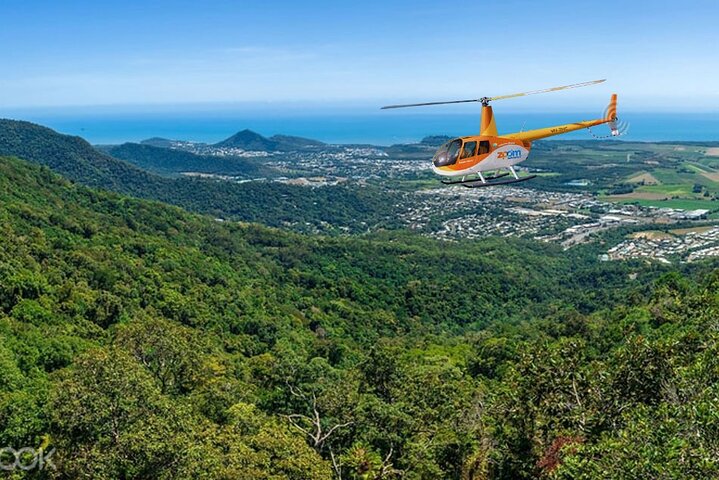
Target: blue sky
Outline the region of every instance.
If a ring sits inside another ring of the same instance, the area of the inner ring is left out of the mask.
[[[619,91],[621,105],[630,110],[716,111],[719,107],[719,7],[717,0],[589,1],[391,1],[219,1],[1,0],[0,5],[0,105],[9,108],[100,105],[131,108],[149,105],[210,104],[217,106],[243,104],[329,108],[362,107],[390,102],[451,99],[508,93],[607,77],[609,81],[601,86],[508,102],[509,110],[576,109],[606,101],[610,92]]]

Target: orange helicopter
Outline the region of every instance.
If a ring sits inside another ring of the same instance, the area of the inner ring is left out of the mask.
[[[499,135],[490,101],[512,98],[592,85],[604,82],[603,79],[593,81],[515,94],[475,99],[411,104],[386,106],[381,109],[389,109],[424,106],[478,102],[482,104],[480,135],[462,137],[451,140],[438,149],[433,158],[432,170],[438,175],[453,178],[448,180],[442,180],[444,184],[459,184],[470,188],[517,183],[535,178],[537,175],[519,176],[513,166],[528,158],[532,142],[541,139],[603,124],[609,124],[612,136],[620,136],[616,113],[617,95],[613,93],[604,118],[561,125],[514,133]],[[513,178],[501,180],[511,174]],[[483,172],[494,172],[487,175]]]

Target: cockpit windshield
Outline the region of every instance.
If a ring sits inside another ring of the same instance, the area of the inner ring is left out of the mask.
[[[462,143],[460,139],[456,139],[446,143],[441,147],[440,147],[433,158],[433,162],[436,167],[440,167],[452,165],[457,162],[460,152]]]

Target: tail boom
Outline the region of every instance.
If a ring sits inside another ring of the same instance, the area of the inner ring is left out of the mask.
[[[611,122],[613,120],[607,119],[596,119],[598,120],[583,121],[567,124],[549,127],[521,132],[504,135],[501,137],[528,142],[545,138],[599,125]]]
[[[588,128],[609,123],[612,130],[612,135],[617,135],[616,129],[617,111],[617,95],[613,93],[606,112],[605,118],[587,121],[583,121],[567,124],[526,131],[502,135],[502,137],[521,141],[529,142],[586,128]]]

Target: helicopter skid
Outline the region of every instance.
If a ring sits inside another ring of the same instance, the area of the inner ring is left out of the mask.
[[[446,185],[465,184],[476,182],[481,180],[477,178],[466,180],[442,180],[441,182]],[[500,173],[495,175],[489,176],[485,176],[484,178],[486,181],[490,181],[498,179],[509,175],[509,172]]]
[[[475,180],[468,182],[463,182],[462,185],[467,188],[475,188],[495,186],[502,185],[506,185],[523,182],[532,179],[538,175],[530,175],[525,177],[506,179],[508,180],[492,181],[487,181],[483,182],[480,180]]]

